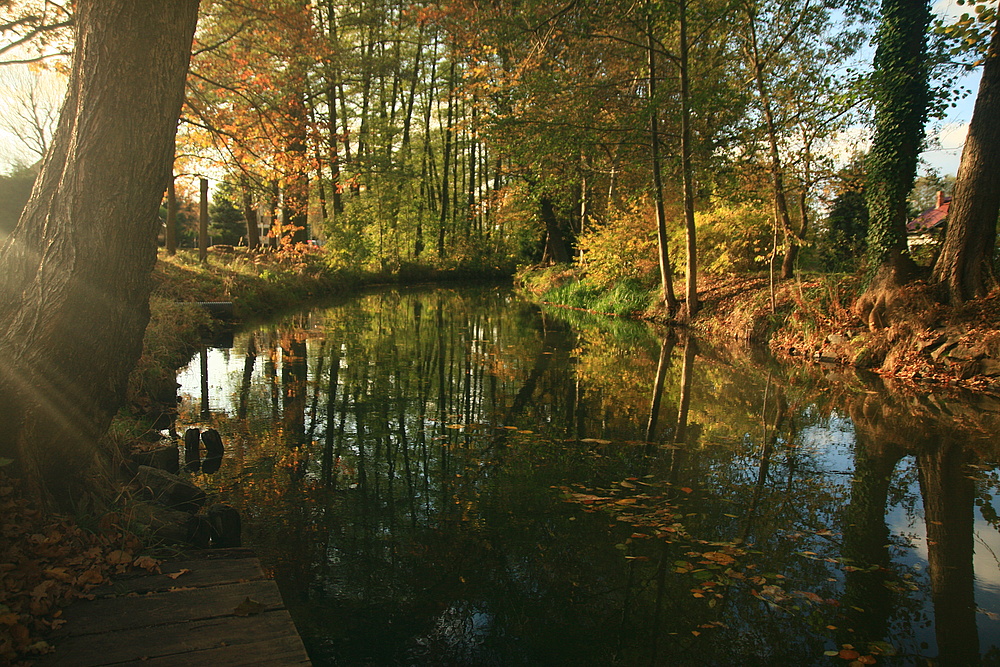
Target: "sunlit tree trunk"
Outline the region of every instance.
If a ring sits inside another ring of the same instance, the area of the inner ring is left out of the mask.
[[[66,505],[75,500],[83,480],[82,470],[94,459],[97,440],[124,401],[128,375],[140,355],[143,334],[149,315],[150,274],[156,258],[158,209],[170,176],[175,134],[198,9],[198,0],[80,0],[76,5],[76,43],[66,101],[52,145],[19,223],[0,250],[0,337],[6,357],[0,381],[0,456],[14,458],[39,491]]]
[[[442,173],[441,204],[439,222],[437,249],[438,257],[445,257],[445,242],[447,223],[449,215],[449,162],[451,154],[453,130],[452,126],[454,109],[455,63],[452,59],[448,78],[447,119],[444,129],[443,164]]]
[[[165,244],[167,255],[175,255],[177,246],[177,213],[178,207],[173,173],[168,180],[167,195],[167,210],[165,236]]]
[[[694,199],[694,174],[692,160],[691,104],[687,8],[687,0],[680,0],[678,17],[679,39],[679,59],[681,110],[681,142],[680,142],[686,245],[686,318],[690,319],[700,309],[697,294],[697,256]]]
[[[993,268],[993,257],[996,244],[997,220],[1000,213],[1000,171],[997,167],[997,158],[1000,151],[1000,21],[994,27],[993,36],[986,56],[973,115],[963,151],[952,202],[949,209],[945,240],[934,269],[933,280],[946,288],[951,302],[956,305],[969,299],[986,295],[998,283]]]
[[[673,270],[670,262],[659,151],[660,145],[658,124],[656,56],[652,14],[647,13],[647,67],[650,110],[649,114],[651,151],[651,165],[653,184],[653,195],[656,214],[659,264],[663,299],[668,310],[672,315],[677,309],[677,301],[673,286]]]

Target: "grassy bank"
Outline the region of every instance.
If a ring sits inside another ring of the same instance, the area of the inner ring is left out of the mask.
[[[905,381],[943,383],[990,391],[1000,390],[1000,291],[953,309],[938,302],[927,285],[918,281],[885,297],[880,322],[875,326],[864,315],[862,282],[857,276],[842,274],[814,274],[778,283],[772,291],[767,275],[702,276],[699,281],[700,310],[688,326],[702,335],[768,346],[778,356],[790,360],[848,365],[870,370]],[[658,288],[628,280],[614,285],[598,285],[571,266],[528,268],[516,276],[523,291],[536,301],[611,315],[639,318],[671,325]]]
[[[204,332],[214,324],[203,309],[191,307],[192,301],[232,301],[235,322],[256,321],[319,299],[347,293],[365,286],[509,279],[512,269],[496,266],[471,266],[425,263],[407,263],[383,271],[332,265],[325,254],[317,247],[300,245],[277,250],[252,251],[224,246],[212,247],[205,262],[198,260],[196,251],[181,251],[171,257],[162,252],[153,274],[155,285],[150,301],[151,319],[145,334],[143,354],[130,379],[128,416],[143,416],[155,410],[157,402],[172,396],[175,371],[193,354]]]

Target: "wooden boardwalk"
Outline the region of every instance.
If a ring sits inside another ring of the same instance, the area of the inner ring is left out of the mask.
[[[57,650],[34,662],[39,667],[95,667],[109,665],[140,665],[162,667],[232,667],[248,665],[286,666],[311,664],[274,581],[265,578],[259,562],[247,549],[206,552],[207,557],[161,564],[162,573],[121,579],[91,601],[81,601],[69,606],[64,615],[67,623],[47,639]]]

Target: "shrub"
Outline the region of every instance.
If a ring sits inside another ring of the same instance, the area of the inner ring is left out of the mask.
[[[772,215],[767,207],[756,202],[734,203],[715,202],[707,211],[696,214],[696,229],[699,258],[699,266],[707,273],[740,273],[766,269],[773,239]],[[683,226],[677,225],[673,234],[671,251],[676,265],[683,260],[683,251],[686,242]]]
[[[583,252],[585,267],[589,279],[599,287],[610,288],[626,280],[631,280],[641,284],[657,284],[659,272],[655,218],[648,197],[630,204],[627,208],[614,210],[606,222],[584,232],[579,239],[579,246]]]

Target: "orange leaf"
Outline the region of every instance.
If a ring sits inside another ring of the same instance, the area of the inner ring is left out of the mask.
[[[181,576],[185,574],[190,573],[190,569],[184,568],[177,572],[171,573],[166,574],[166,576],[172,579],[176,580]]]
[[[681,487],[680,490],[685,493],[689,494],[693,492],[693,489],[692,489],[688,487]]]
[[[860,654],[856,651],[852,649],[841,649],[838,655],[841,659],[848,660],[855,660],[859,658]]]

